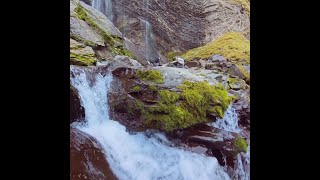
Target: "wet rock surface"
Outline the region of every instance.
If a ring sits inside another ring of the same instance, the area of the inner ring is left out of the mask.
[[[76,121],[82,121],[85,117],[85,112],[80,100],[79,96],[76,89],[71,86],[70,87],[70,124]]]
[[[224,166],[226,165],[230,167],[234,167],[234,162],[236,154],[238,154],[235,149],[234,144],[235,139],[239,136],[239,134],[218,129],[206,124],[200,124],[189,128],[185,129],[173,132],[174,133],[167,133],[167,135],[171,141],[175,142],[175,146],[183,146],[192,151],[202,154],[215,157],[218,161],[220,165]]]
[[[76,180],[91,179],[104,179],[117,180],[116,176],[112,172],[106,159],[105,155],[101,146],[97,141],[97,140],[88,134],[81,131],[75,128],[71,127],[70,130],[70,179]]]

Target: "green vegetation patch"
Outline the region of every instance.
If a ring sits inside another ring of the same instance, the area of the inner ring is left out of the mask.
[[[86,66],[94,65],[96,63],[96,59],[94,55],[95,54],[79,54],[72,52],[70,52],[70,63],[75,65]]]
[[[235,141],[234,144],[235,150],[238,152],[244,152],[244,154],[247,150],[248,145],[247,143],[242,137],[238,136]]]
[[[174,57],[183,55],[185,53],[183,52],[176,52],[170,51],[172,52],[167,53],[166,57],[169,62],[173,61],[174,59]]]
[[[85,21],[86,22],[95,30],[102,36],[111,53],[112,53],[115,55],[123,55],[128,56],[134,59],[136,59],[131,52],[124,48],[123,44],[123,40],[121,37],[113,35],[109,33],[102,28],[89,17],[87,13],[88,13],[79,3],[75,10],[76,13],[78,18]]]
[[[164,83],[164,77],[162,73],[160,72],[162,71],[156,70],[138,70],[136,73],[137,78],[144,81],[149,81],[154,82],[159,84]]]
[[[178,129],[187,128],[199,123],[208,122],[207,113],[215,113],[219,115],[217,116],[223,117],[225,111],[231,102],[232,98],[228,96],[227,91],[220,85],[214,86],[210,85],[206,82],[194,82],[184,81],[178,88],[183,91],[180,93],[174,91],[164,90],[158,90],[159,99],[156,105],[143,109],[142,115],[144,120],[147,125],[153,123],[160,124],[165,130],[169,132]]]
[[[132,91],[137,92],[141,91],[141,86],[137,85],[136,85],[132,87]]]
[[[187,61],[188,61],[196,59],[206,59],[211,57],[214,55],[221,55],[228,59],[232,61],[239,62],[244,62],[249,63],[250,61],[250,43],[248,39],[241,33],[237,32],[227,32],[221,36],[216,40],[204,46],[192,49],[188,51],[184,54],[181,56]]]

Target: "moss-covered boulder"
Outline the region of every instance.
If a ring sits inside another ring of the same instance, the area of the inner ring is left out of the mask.
[[[95,57],[95,53],[92,48],[76,41],[72,39],[70,39],[70,64],[75,65],[88,66],[93,65],[97,62],[97,58]]]
[[[80,5],[81,6],[79,1],[70,1],[70,37],[78,41],[83,43],[88,46],[94,47],[95,46],[104,46],[104,42],[101,36],[93,29],[92,29],[88,23],[78,17],[77,9]]]
[[[136,73],[136,77],[141,80],[145,81],[149,81],[154,82],[159,84],[160,82],[160,84],[164,82],[164,78],[161,72],[157,70],[138,70]]]
[[[134,117],[134,121],[138,121],[143,128],[158,129],[168,132],[179,129],[187,128],[197,124],[213,121],[217,117],[221,118],[234,97],[229,95],[224,86],[216,81],[210,81],[217,84],[210,84],[204,80],[192,81],[192,78],[183,78],[184,80],[180,81],[168,79],[170,75],[163,69],[148,69],[116,68],[113,72],[116,84],[113,90],[120,93],[111,92],[111,101],[111,111],[126,113],[125,118],[131,122],[130,117]],[[192,75],[196,80],[199,76]],[[173,80],[175,84],[171,83]],[[206,78],[202,76],[200,78]],[[123,97],[120,99],[117,97]]]
[[[249,88],[249,87],[244,80],[236,78],[229,77],[228,84],[229,84],[229,88],[233,90],[240,90],[240,89],[244,90]]]
[[[241,65],[237,65],[233,64],[226,72],[231,75],[234,76],[235,76],[246,81],[249,85],[250,83],[250,72],[245,66]]]
[[[158,101],[156,105],[151,107],[141,109],[142,113],[142,117],[147,125],[150,124],[156,124],[157,127],[166,131],[174,131],[172,130],[187,128],[197,124],[202,123],[208,122],[211,120],[208,117],[211,115],[222,118],[224,115],[224,113],[232,100],[228,93],[222,86],[218,85],[213,86],[205,82],[194,82],[184,81],[181,85],[177,87],[178,91],[162,90],[158,90]]]
[[[84,48],[86,52],[91,51],[91,49],[95,52],[93,56],[99,60],[109,60],[113,58],[118,55],[124,55],[137,60],[145,65],[147,64],[145,60],[138,50],[134,46],[131,41],[123,39],[122,34],[104,14],[95,9],[81,1],[72,0],[74,1],[70,1],[70,37],[75,40],[89,47]],[[78,53],[74,51],[70,53],[70,54],[74,63],[76,61],[73,59],[81,59],[82,62],[88,60],[89,62],[84,64],[93,64],[92,61],[91,56],[83,56],[83,53],[78,54]]]

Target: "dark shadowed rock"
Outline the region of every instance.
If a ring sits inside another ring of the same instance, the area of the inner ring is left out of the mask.
[[[101,146],[97,141],[97,140],[88,134],[81,131],[75,128],[70,127],[70,179],[73,180],[94,179],[98,179],[117,180],[116,176],[112,172],[106,159],[105,155]]]
[[[230,68],[229,71],[230,75],[237,77],[241,79],[245,79],[245,75],[243,73],[239,68],[239,67],[233,64]]]
[[[227,165],[230,167],[234,167],[234,161],[236,156],[239,152],[235,149],[234,142],[239,135],[239,134],[218,129],[213,127],[206,124],[201,124],[185,129],[172,132],[173,133],[167,133],[168,137],[178,146],[187,146],[192,152],[196,148],[196,153],[200,148],[201,152],[205,152],[206,155],[216,157],[220,165],[224,166]]]
[[[80,0],[87,4],[91,6],[92,2],[92,0]]]
[[[195,67],[200,67],[200,65],[199,61],[193,60],[195,61],[189,61],[185,63],[187,64],[185,64],[188,68]]]
[[[78,120],[83,120],[85,117],[85,113],[84,109],[81,104],[79,96],[76,89],[74,87],[70,86],[70,124]]]

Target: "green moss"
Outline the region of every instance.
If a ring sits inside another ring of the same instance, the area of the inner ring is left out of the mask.
[[[178,87],[183,92],[181,93],[175,92],[167,90],[158,90],[159,99],[156,105],[145,109],[142,114],[145,121],[147,125],[153,122],[160,123],[163,128],[167,131],[171,131],[177,129],[186,128],[194,125],[200,123],[208,122],[207,113],[215,113],[222,118],[225,111],[231,102],[232,99],[229,97],[227,92],[221,85],[213,86],[210,85],[206,82],[196,82],[196,83],[185,81],[182,85]]]
[[[235,150],[238,152],[244,152],[244,154],[247,150],[248,145],[247,144],[246,142],[242,137],[238,136],[235,141],[234,144]]]
[[[239,81],[235,78],[228,77],[230,78],[228,80],[229,84],[233,84],[238,82]]]
[[[132,91],[137,92],[141,91],[141,86],[137,85],[136,85],[132,87]]]
[[[89,17],[87,13],[88,13],[79,3],[75,10],[79,19],[83,20],[89,24],[97,33],[101,35],[105,42],[107,46],[111,53],[112,53],[115,55],[125,55],[130,57],[134,59],[136,59],[131,52],[124,48],[123,44],[123,40],[121,37],[113,35],[109,33],[102,28]]]
[[[136,100],[128,102],[127,106],[125,107],[126,111],[130,114],[128,115],[136,115],[143,112],[144,108],[144,107],[143,103],[139,100],[134,99]]]
[[[116,55],[124,55],[129,57],[133,59],[137,59],[136,58],[130,51],[126,49],[122,46],[116,46],[118,47],[110,48],[109,49],[111,52],[112,53]]]
[[[243,7],[246,12],[250,15],[250,4],[249,0],[232,0],[232,2],[239,4]]]
[[[204,46],[189,50],[184,54],[181,56],[187,61],[189,61],[195,59],[204,59],[212,57],[214,55],[221,55],[232,61],[240,62],[242,61],[248,63],[250,62],[250,44],[249,40],[245,38],[243,34],[238,32],[227,32],[221,36],[216,40]]]
[[[172,51],[168,53],[167,54],[166,56],[168,61],[170,62],[174,60],[174,57],[178,56],[182,56],[181,55],[185,53],[183,52],[174,52]]]
[[[183,89],[182,96],[188,103],[188,106],[194,111],[196,111],[198,116],[202,116],[206,114],[206,112],[215,112],[219,115],[220,113],[220,117],[223,118],[223,113],[216,112],[217,108],[212,108],[211,104],[220,106],[223,112],[225,112],[232,100],[233,99],[228,96],[228,93],[221,84],[215,85],[216,86],[211,86],[210,84],[205,81],[201,82],[192,82],[184,81],[182,85],[177,88]]]
[[[179,98],[180,97],[178,93],[167,90],[161,90],[159,91],[160,101],[158,102],[165,104],[172,104],[176,102],[177,102],[177,101]]]
[[[160,71],[156,70],[138,70],[136,73],[137,78],[139,78],[141,80],[145,81],[149,81],[154,82],[159,84],[164,83],[164,79],[163,75]]]
[[[150,85],[149,84],[148,89],[152,91],[157,91],[159,89],[154,85]]]
[[[81,49],[87,47],[82,43],[80,43],[73,39],[70,38],[70,46],[70,50],[76,50]],[[76,41],[77,42],[71,42],[72,41]]]
[[[96,63],[96,59],[94,55],[92,54],[77,54],[73,52],[70,52],[70,63],[72,64],[84,66],[94,65]]]
[[[218,116],[223,117],[224,115],[224,111],[221,106],[214,106],[210,111],[217,114]]]
[[[197,123],[197,119],[193,118],[192,114],[185,108],[176,104],[181,96],[176,92],[174,92],[166,90],[160,90],[159,92],[159,96],[160,98],[156,106],[152,107],[149,108],[144,111],[143,116],[144,119],[146,124],[149,124],[153,122],[157,122],[161,124],[161,125],[166,131],[170,131],[181,128],[186,128],[191,126]]]

